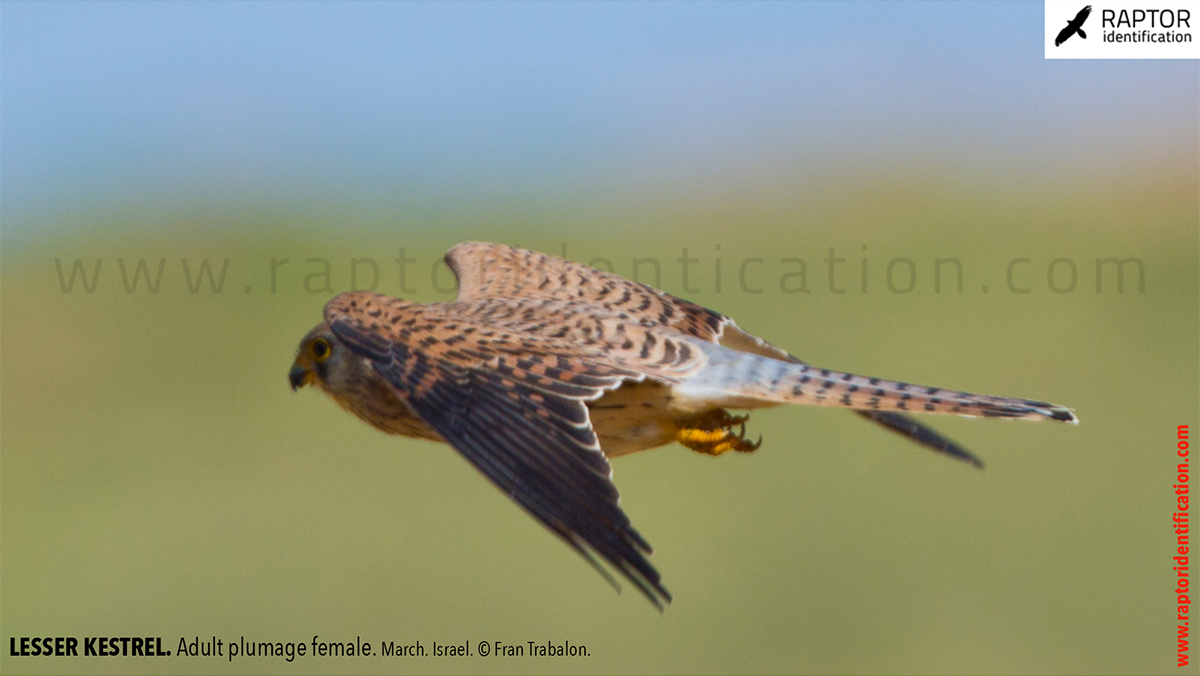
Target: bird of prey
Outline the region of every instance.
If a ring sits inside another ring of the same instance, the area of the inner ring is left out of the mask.
[[[1055,47],[1059,46],[1077,32],[1082,39],[1087,39],[1086,33],[1081,28],[1089,16],[1092,10],[1091,5],[1087,5],[1077,13],[1074,19],[1070,20],[1067,25],[1057,35],[1055,41]]]
[[[1070,409],[1041,401],[980,395],[817,368],[740,329],[731,318],[650,287],[575,262],[503,245],[469,242],[452,247],[444,258],[460,282],[454,302],[420,304],[369,292],[344,292],[327,302],[323,320],[302,339],[288,378],[293,389],[314,384],[347,410],[385,433],[447,442],[508,495],[584,557],[617,589],[620,585],[594,555],[605,559],[661,610],[671,597],[648,558],[651,548],[620,507],[609,458],[677,442],[704,455],[754,451],[761,442],[745,438],[746,416],[727,412],[791,403],[847,408],[934,450],[980,466],[980,460],[958,445],[904,414],[914,412],[1078,422]]]

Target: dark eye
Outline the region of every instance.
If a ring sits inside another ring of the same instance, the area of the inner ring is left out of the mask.
[[[313,358],[319,362],[323,361],[328,358],[331,351],[331,347],[329,343],[326,339],[318,337],[310,344],[310,351]]]

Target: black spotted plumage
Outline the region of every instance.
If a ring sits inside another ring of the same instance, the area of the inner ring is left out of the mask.
[[[813,367],[740,328],[727,316],[635,282],[567,260],[510,247],[473,242],[452,247],[445,260],[459,279],[459,296],[451,303],[420,304],[367,292],[342,293],[325,305],[324,321],[305,336],[289,377],[294,388],[313,382],[342,406],[375,427],[391,433],[447,442],[503,491],[617,584],[597,558],[610,564],[660,609],[672,599],[647,557],[652,550],[621,509],[608,458],[676,442],[715,456],[730,450],[750,452],[759,446],[744,439],[744,417],[731,416],[725,408],[759,408],[788,403],[843,407],[934,450],[980,466],[980,460],[959,445],[899,412],[906,411],[1076,422],[1070,410],[1044,402],[931,388]]]

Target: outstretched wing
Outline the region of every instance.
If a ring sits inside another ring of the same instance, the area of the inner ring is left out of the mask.
[[[351,350],[368,360],[410,408],[502,490],[588,560],[616,587],[613,577],[591,555],[598,552],[660,609],[672,599],[647,557],[652,550],[621,509],[610,466],[600,448],[585,403],[628,380],[641,380],[645,376],[609,365],[586,363],[550,340],[508,334],[464,319],[422,312],[422,308],[374,294],[350,293],[338,296],[325,307],[325,318],[336,336]]]
[[[890,411],[858,410],[856,413],[891,430],[906,437],[916,443],[956,459],[964,461],[981,469],[985,466],[982,460],[965,448],[931,428],[918,422],[911,417],[900,413]]]
[[[733,349],[791,362],[804,363],[784,350],[740,329],[730,317],[653,288],[579,263],[533,251],[483,242],[467,242],[453,246],[444,258],[459,280],[458,301],[474,301],[492,298],[522,298],[565,301],[582,300],[597,304],[615,313],[625,313],[639,321],[668,328]],[[964,448],[930,428],[903,414],[891,412],[859,412],[862,416],[935,451],[981,466],[982,462]]]
[[[452,247],[445,256],[446,262],[456,275],[459,283],[457,301],[474,301],[492,298],[521,298],[566,301],[582,300],[602,306],[616,314],[625,313],[637,320],[660,325],[705,340],[714,341],[720,337],[723,327],[731,321],[724,315],[634,281],[578,263],[528,250],[481,242],[465,242]]]

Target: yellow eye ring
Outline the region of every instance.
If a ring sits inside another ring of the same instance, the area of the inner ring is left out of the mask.
[[[310,353],[313,359],[318,363],[323,362],[328,359],[332,351],[330,343],[324,338],[318,337],[311,342],[309,349]]]

